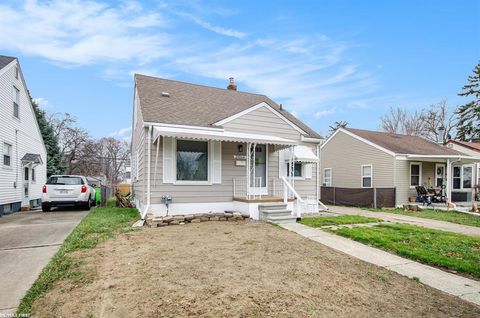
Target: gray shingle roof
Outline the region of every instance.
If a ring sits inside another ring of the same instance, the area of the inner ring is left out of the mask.
[[[14,60],[17,58],[13,57],[0,55],[0,70],[2,69]]]
[[[42,163],[42,160],[40,154],[26,153],[21,159],[21,161],[28,162]]]
[[[397,154],[429,155],[466,155],[462,153],[417,136],[413,136],[366,130],[347,128],[345,129],[360,137]]]
[[[147,76],[139,74],[135,74],[135,81],[138,92],[142,114],[144,121],[171,124],[199,126],[211,126],[216,122],[229,117],[258,104],[262,102],[266,103],[307,133],[309,137],[321,138],[321,136],[287,111],[282,109],[278,105],[265,95],[256,94],[212,87]],[[162,96],[162,92],[169,93],[169,97]]]

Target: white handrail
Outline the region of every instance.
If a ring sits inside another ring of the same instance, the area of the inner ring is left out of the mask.
[[[299,201],[303,203],[304,201],[296,191],[292,185],[288,182],[284,176],[282,176],[281,179],[283,182],[292,193]],[[284,201],[285,199],[286,191],[285,193],[284,191]]]

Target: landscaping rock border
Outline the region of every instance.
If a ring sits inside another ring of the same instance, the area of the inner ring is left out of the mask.
[[[152,214],[147,214],[145,226],[152,227],[160,227],[172,225],[177,225],[191,223],[197,223],[211,221],[242,221],[250,218],[249,214],[243,213],[236,211],[226,211],[222,213],[207,213],[195,214],[177,215],[160,217],[156,217]]]

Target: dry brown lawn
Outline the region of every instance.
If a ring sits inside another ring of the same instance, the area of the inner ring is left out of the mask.
[[[82,280],[65,280],[56,283],[54,288],[33,304],[32,317],[326,317],[480,317],[480,308],[400,275],[350,257],[280,228],[268,224],[253,222],[206,222],[202,223],[156,228],[145,228],[137,232],[127,233],[82,253],[77,253],[75,257],[82,260],[81,270],[87,277]]]

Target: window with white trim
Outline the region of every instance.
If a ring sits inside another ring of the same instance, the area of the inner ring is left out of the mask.
[[[208,181],[208,142],[187,140],[177,140],[176,157],[176,181]]]
[[[18,89],[14,86],[13,87],[13,97],[12,95],[13,101],[13,115],[17,118],[19,118],[19,109],[20,97],[20,93]]]
[[[471,165],[465,165],[463,166],[454,166],[453,169],[453,184],[452,188],[457,190],[464,189],[471,189],[473,186],[473,166]]]
[[[8,144],[9,143],[4,143],[3,148],[3,164],[6,166],[11,166],[11,165],[12,145]]]
[[[421,163],[410,163],[410,186],[413,187],[421,185],[421,177],[422,167]]]
[[[296,177],[303,177],[303,166],[301,162],[294,162],[293,176]],[[286,163],[287,167],[287,176],[290,176],[290,164],[288,163]]]
[[[372,180],[373,170],[372,165],[362,165],[361,170],[362,188],[371,188],[372,186]]]
[[[462,166],[462,188],[465,189],[470,189],[472,188],[473,174],[473,167],[471,166]]]
[[[31,178],[32,182],[35,182],[36,181],[35,168],[31,168]]]
[[[324,168],[323,173],[323,186],[330,187],[332,186],[332,168]]]

